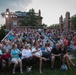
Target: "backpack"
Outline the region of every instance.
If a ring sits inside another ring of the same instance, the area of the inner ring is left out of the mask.
[[[67,65],[65,64],[61,65],[61,66],[60,70],[63,71],[67,71],[68,69]]]

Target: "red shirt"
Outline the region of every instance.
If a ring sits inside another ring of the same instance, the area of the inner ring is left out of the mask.
[[[63,42],[65,46],[68,46],[68,40],[66,39],[65,38]]]
[[[5,53],[7,54],[3,54],[1,57],[2,61],[3,60],[10,58],[11,58],[11,54],[9,53]]]
[[[73,39],[73,44],[76,45],[76,35]]]

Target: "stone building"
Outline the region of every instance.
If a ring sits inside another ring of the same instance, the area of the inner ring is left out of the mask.
[[[27,18],[29,18],[27,14],[27,12],[18,11],[12,12],[11,13],[9,9],[6,9],[6,12],[4,12],[3,11],[2,16],[5,17],[5,18],[6,31],[8,31],[14,27],[16,26],[20,26],[20,21],[25,19],[25,22]],[[40,9],[38,13],[36,13],[34,14],[38,17],[37,20],[38,24],[41,25],[42,25],[42,21],[41,12]]]
[[[68,30],[72,29],[71,24],[70,12],[66,12],[64,20],[62,14],[59,19],[59,26],[60,30]]]

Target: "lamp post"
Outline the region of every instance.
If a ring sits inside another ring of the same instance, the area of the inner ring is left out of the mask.
[[[10,21],[11,16],[11,12],[10,14],[9,9],[6,9],[6,12],[4,12],[1,14],[3,18],[4,16],[5,18],[5,22],[6,20],[5,26],[6,24],[5,28],[5,32],[8,33],[11,27],[10,24],[11,26],[11,19]]]

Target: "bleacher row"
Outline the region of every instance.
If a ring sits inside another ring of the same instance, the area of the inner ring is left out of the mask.
[[[65,31],[64,29],[64,31],[57,29],[45,29],[45,34],[56,43],[62,44],[60,43],[64,42],[62,41],[67,42],[66,45],[67,46],[69,46],[71,50],[75,47],[72,46],[74,46],[75,37],[76,33],[72,30],[67,30]],[[76,49],[76,48],[75,48],[75,49]]]
[[[66,35],[68,34],[70,36],[69,34],[72,32],[66,34],[63,32],[62,32],[55,30],[50,30],[48,29],[44,30],[44,33],[42,29],[36,28],[29,28],[23,27],[21,28],[17,27],[19,28],[15,27],[17,28],[13,28],[4,38],[0,43],[0,57],[2,57],[0,60],[2,60],[2,61],[4,64],[3,63],[2,67],[4,66],[6,60],[8,60],[4,55],[5,53],[9,53],[9,57],[11,62],[15,62],[14,68],[13,69],[13,73],[15,73],[15,69],[17,64],[16,60],[12,60],[13,56],[14,57],[20,58],[21,59],[17,61],[20,63],[20,71],[22,74],[22,67],[21,60],[24,58],[23,53],[24,53],[23,51],[24,49],[28,49],[29,51],[29,55],[27,51],[25,54],[26,54],[26,57],[30,57],[33,55],[34,56],[40,59],[40,70],[39,68],[40,73],[42,73],[42,69],[41,71],[42,66],[41,64],[43,59],[45,61],[50,60],[50,56],[52,48],[54,48],[54,44],[50,44],[52,43],[50,42],[55,43],[53,42],[54,40],[56,44],[57,42],[60,46],[63,42],[68,48],[69,41],[62,35]],[[37,55],[31,54],[35,52],[32,51],[35,51],[35,48],[38,49],[38,53],[35,54]],[[18,54],[15,56],[13,52],[14,49],[17,49],[17,52]],[[49,42],[49,39],[50,38],[52,38],[53,41]],[[30,71],[30,68],[29,67],[27,67],[27,71]],[[31,67],[31,65],[28,64],[30,64],[32,63],[27,63],[27,65],[29,65]],[[18,53],[19,54],[23,55],[19,57]],[[74,50],[72,49],[71,48],[70,46],[70,49],[71,50]],[[33,59],[31,57],[30,61]],[[48,39],[45,38],[48,37],[49,37]],[[30,51],[31,49],[32,53]],[[70,37],[69,40],[71,39]],[[46,37],[45,36],[46,33]],[[38,61],[37,59],[36,61]],[[70,42],[71,44],[71,41]],[[2,56],[3,54],[3,57]],[[25,64],[26,66],[26,63]]]
[[[47,60],[43,57],[41,57],[43,52],[46,56],[47,58],[49,53],[50,54],[52,46],[51,45],[48,40],[46,40],[42,34],[42,29],[32,28],[28,28],[24,27],[20,28],[19,27],[17,28],[13,28],[3,39],[0,43],[0,54],[2,57],[2,62],[6,63],[5,62],[5,60],[6,60],[8,59],[4,59],[7,57],[3,57],[5,53],[9,52],[9,54],[13,56],[12,52],[14,51],[12,51],[14,48],[16,44],[18,50],[20,50],[18,52],[22,53],[23,50],[26,46],[27,45],[31,51],[32,50],[34,49],[34,46],[38,46],[38,50],[40,47],[41,51],[38,53],[36,54],[40,55],[40,58],[44,59],[42,60]],[[10,55],[9,58],[12,58]],[[21,57],[20,57],[21,59],[23,58]],[[41,68],[40,71],[41,73]],[[11,59],[10,61],[12,61]],[[14,62],[16,62],[15,60]]]

